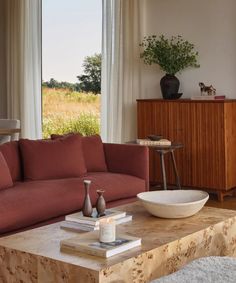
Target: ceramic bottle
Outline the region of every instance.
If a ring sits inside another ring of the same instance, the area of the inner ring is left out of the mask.
[[[91,181],[89,180],[84,180],[85,196],[83,205],[82,210],[83,216],[89,217],[93,216],[92,215],[93,210],[90,198],[89,191],[91,183]]]
[[[97,197],[96,208],[98,217],[105,215],[106,203],[104,198],[103,195],[105,191],[103,190],[97,190],[98,198]]]

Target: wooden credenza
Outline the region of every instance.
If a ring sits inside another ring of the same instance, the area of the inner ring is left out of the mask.
[[[230,190],[236,187],[236,100],[232,100],[196,101],[187,99],[173,100],[151,99],[145,99],[141,100],[137,100],[138,126],[138,138],[145,138],[150,134],[161,134],[164,138],[183,143],[185,148],[176,151],[176,160],[181,180],[181,185],[186,186],[193,187],[217,191],[220,199]],[[150,154],[150,180],[153,182],[161,182],[161,174],[158,155],[151,151]],[[167,159],[167,179],[170,184],[174,184],[175,180],[170,163]]]

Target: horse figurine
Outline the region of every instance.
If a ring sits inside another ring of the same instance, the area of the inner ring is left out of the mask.
[[[214,95],[216,94],[216,90],[212,85],[208,86],[207,86],[202,82],[199,83],[201,94],[201,95],[205,95],[206,92],[207,94],[208,95]]]

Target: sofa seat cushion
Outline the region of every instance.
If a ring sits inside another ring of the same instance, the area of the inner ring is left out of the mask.
[[[96,189],[101,189],[105,190],[104,197],[107,202],[123,199],[135,197],[139,193],[145,191],[145,180],[139,178],[134,176],[123,174],[114,173],[106,172],[97,172],[95,173],[88,173],[86,178],[92,181],[93,188],[96,187]],[[93,189],[91,192],[92,199],[96,198],[96,190]]]
[[[19,141],[22,155],[24,171],[24,178],[27,180],[43,180],[65,178],[79,177],[87,172],[85,165],[84,160],[82,149],[82,141],[80,135],[72,135],[74,136],[69,136],[62,139],[52,140],[31,140],[23,139]]]
[[[13,186],[12,178],[7,164],[6,161],[1,152],[0,153],[0,190],[2,189],[6,189],[12,186]]]
[[[83,200],[83,183],[82,179],[76,178],[71,179],[60,179],[56,180],[34,181],[15,183],[14,187],[0,191],[0,234],[3,233],[16,230],[22,228],[56,217],[70,213],[81,208]]]
[[[92,182],[90,193],[93,206],[95,205],[97,197],[96,189],[106,189],[104,196],[107,202],[134,197],[140,192],[145,190],[145,181],[136,177],[126,175],[111,173],[92,173],[83,178],[73,178],[53,180],[21,182],[16,183],[14,187],[0,191],[0,234],[6,233],[12,231],[33,225],[40,222],[71,213],[78,210],[81,210],[84,197],[84,192],[83,179],[90,179]]]

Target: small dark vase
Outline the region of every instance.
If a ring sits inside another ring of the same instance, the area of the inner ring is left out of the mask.
[[[167,74],[160,80],[160,83],[163,99],[173,99],[172,94],[177,94],[179,89],[180,83],[177,77],[173,75]]]
[[[90,187],[91,181],[87,180],[84,180],[85,194],[84,202],[83,205],[82,210],[83,216],[90,217],[92,216],[93,209],[92,206],[89,193],[89,189]]]
[[[97,190],[98,198],[96,204],[96,208],[98,216],[99,217],[105,215],[106,204],[105,200],[103,196],[103,193],[106,191],[102,190]]]

